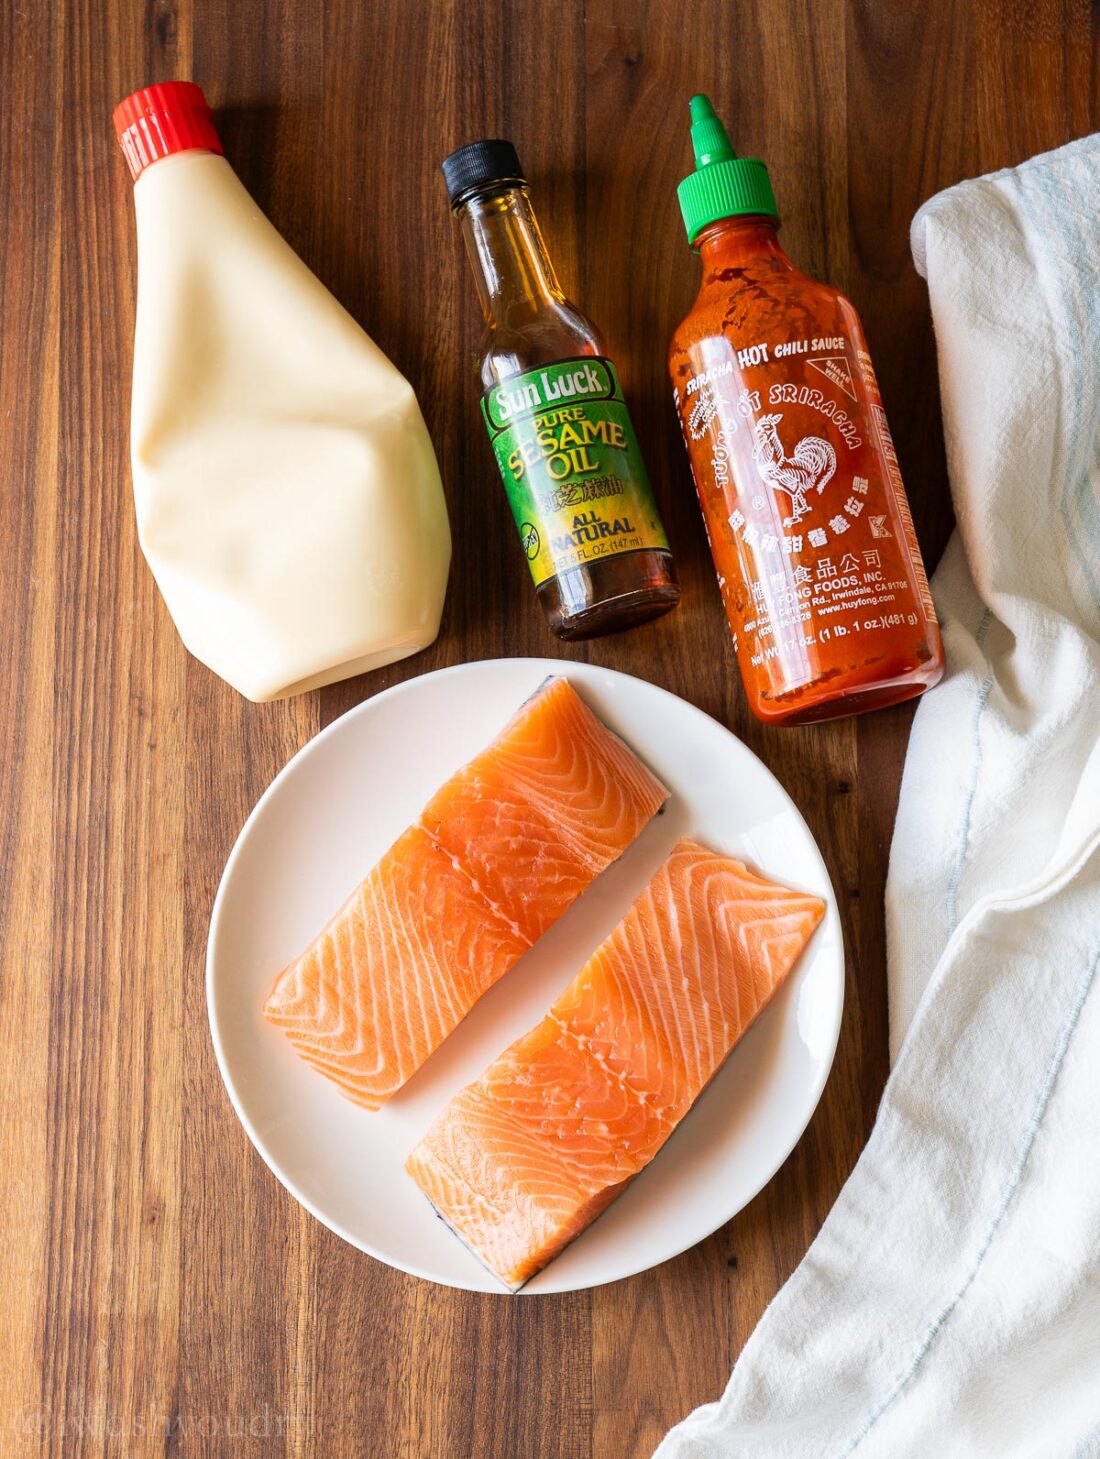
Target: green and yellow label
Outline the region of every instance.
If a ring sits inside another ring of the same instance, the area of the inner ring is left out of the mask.
[[[565,571],[625,552],[668,547],[614,366],[603,357],[580,357],[533,369],[496,386],[482,397],[482,411],[535,585]]]

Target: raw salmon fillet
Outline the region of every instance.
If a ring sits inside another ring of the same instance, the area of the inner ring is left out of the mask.
[[[823,901],[756,876],[742,863],[682,839],[622,920],[536,1027],[512,1045],[474,1082],[455,1097],[410,1156],[406,1168],[453,1230],[506,1286],[515,1291],[589,1224],[654,1157],[751,1023],[784,982],[824,913]]]
[[[301,957],[281,972],[263,1009],[266,1019],[283,1029],[303,1058],[337,1084],[348,1098],[371,1109],[381,1106],[413,1075],[473,1006],[592,881],[623,852],[667,799],[667,791],[623,742],[606,727],[563,678],[550,678],[520,710],[493,744],[447,781]]]

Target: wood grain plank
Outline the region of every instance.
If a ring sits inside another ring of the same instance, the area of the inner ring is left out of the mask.
[[[60,240],[56,225],[60,146],[51,118],[60,62],[57,32],[41,16],[6,8],[0,15],[0,84],[12,114],[34,119],[21,139],[8,127],[0,131],[0,172],[8,234],[35,267],[15,267],[13,251],[0,271],[0,339],[21,342],[17,361],[8,350],[0,374],[0,410],[5,446],[0,521],[3,569],[0,576],[0,698],[5,734],[0,772],[0,1039],[7,1054],[0,1062],[0,1228],[5,1233],[0,1267],[6,1300],[5,1322],[0,1327],[0,1450],[43,1446],[49,1432],[43,1335],[49,1297],[50,1137],[48,1129],[50,1013],[49,988],[55,879],[52,853],[54,633],[60,595],[55,566],[60,515],[52,491],[58,469]],[[21,61],[31,53],[38,58],[33,67]]]
[[[939,188],[1081,135],[1098,123],[1098,21],[1089,0],[937,0],[909,8],[862,0],[693,0],[676,8],[646,0],[378,0],[299,0],[67,0],[0,12],[0,167],[10,246],[0,276],[0,415],[4,428],[0,657],[8,734],[1,761],[0,1036],[20,1053],[0,1068],[0,1216],[8,1316],[0,1346],[0,1451],[91,1455],[388,1454],[418,1459],[643,1459],[669,1424],[720,1389],[749,1332],[814,1235],[868,1134],[887,1071],[883,881],[910,709],[795,732],[766,729],[747,715],[667,389],[664,342],[692,301],[696,266],[683,241],[673,191],[687,164],[686,95],[709,89],[743,146],[768,160],[785,215],[784,242],[803,267],[847,290],[864,318],[924,547],[934,561],[951,527],[927,293],[909,262],[908,223],[919,202]],[[434,667],[504,653],[576,658],[642,675],[683,695],[731,726],[780,775],[818,837],[841,898],[849,963],[844,1031],[829,1087],[805,1137],[767,1190],[720,1233],[658,1270],[589,1294],[517,1300],[452,1292],[395,1273],[341,1243],[298,1208],[253,1153],[221,1087],[207,1031],[202,971],[210,907],[226,855],[250,807],[283,762],[320,727],[365,697]],[[184,653],[136,545],[126,444],[134,267],[131,191],[109,130],[110,107],[137,84],[191,74],[209,90],[231,161],[275,224],[416,385],[439,455],[455,533],[455,566],[440,640],[416,659],[287,704],[249,706]],[[685,587],[679,611],[636,632],[566,649],[544,631],[479,418],[474,364],[481,332],[473,289],[437,171],[442,154],[487,133],[516,140],[562,281],[604,329],[619,363]]]
[[[109,179],[116,164],[107,99],[119,84],[117,65],[125,54],[106,16],[73,6],[59,12],[56,32],[62,64],[56,95],[87,99],[100,124],[89,136],[80,107],[57,113],[60,190],[55,218],[60,269],[54,282],[60,298],[58,460],[52,495],[59,517],[52,571],[59,590],[53,626],[52,709],[54,911],[49,969],[42,989],[50,1009],[48,1139],[50,1170],[46,1300],[42,1330],[44,1453],[108,1452],[117,1437],[165,1412],[176,1362],[179,1094],[180,1050],[171,1015],[178,989],[179,901],[132,894],[132,889],[177,885],[182,807],[179,683],[163,660],[174,653],[174,635],[152,615],[156,594],[133,570],[133,533],[125,436],[116,427],[118,402],[124,402],[133,324],[132,310],[117,296],[115,266],[128,271],[132,260]],[[65,217],[81,219],[79,229],[57,227]]]

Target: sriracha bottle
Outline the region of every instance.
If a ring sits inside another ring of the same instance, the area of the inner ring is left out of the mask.
[[[757,718],[775,724],[801,724],[859,713],[912,698],[938,682],[944,666],[940,635],[895,453],[861,324],[852,304],[835,290],[800,273],[777,241],[778,214],[766,167],[757,159],[737,158],[706,96],[690,101],[696,170],[681,183],[678,195],[690,243],[700,252],[703,274],[698,300],[672,339],[669,362],[677,408],[747,695]]]

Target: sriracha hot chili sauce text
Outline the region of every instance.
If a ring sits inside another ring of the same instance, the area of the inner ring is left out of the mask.
[[[777,724],[809,723],[879,708],[916,696],[939,681],[944,666],[941,639],[895,453],[860,321],[846,297],[797,271],[777,241],[778,213],[765,165],[757,159],[737,158],[707,98],[698,95],[690,102],[696,170],[678,188],[689,240],[702,256],[703,278],[696,305],[674,335],[669,356],[674,396],[747,694],[756,717]]]

